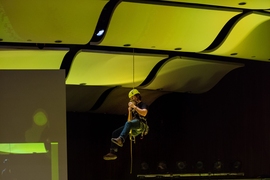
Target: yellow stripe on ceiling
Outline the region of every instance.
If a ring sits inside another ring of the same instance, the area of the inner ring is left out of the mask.
[[[165,91],[184,92],[199,93],[203,93],[209,90],[217,84],[226,74],[232,70],[243,66],[243,64],[234,63],[230,63],[215,61],[208,61],[201,59],[196,59],[196,60],[183,57],[175,57],[169,61],[160,69],[155,78],[150,84],[145,87],[148,89],[161,89]]]
[[[125,87],[133,87],[133,77],[134,79],[134,86],[137,86],[142,83],[155,65],[161,60],[168,56],[151,56],[135,55],[133,58],[133,55],[113,54],[98,53],[86,52],[80,52],[76,57],[73,62],[67,79],[66,84],[77,84],[96,85],[100,86],[105,85],[121,85]]]
[[[270,5],[270,1],[268,0],[247,0],[243,1],[235,0],[218,0],[220,1],[214,0],[167,0],[165,1],[179,2],[192,3],[197,4],[210,5],[228,7],[239,8],[254,9],[258,10],[259,9],[269,9]]]
[[[55,43],[56,40],[61,41],[66,44],[85,44],[89,42],[93,34],[101,12],[103,8],[108,1],[106,0],[79,0],[81,1],[49,0],[43,1],[29,0],[19,1],[9,0],[0,2],[0,37],[5,42],[28,42],[51,43]]]
[[[116,9],[113,15],[105,37],[100,45],[121,47],[125,44],[131,44],[132,47],[151,49],[173,50],[176,48],[182,48],[183,51],[189,51],[198,52],[203,50],[211,44],[225,24],[234,16],[240,13],[235,11],[222,11],[203,9],[181,7],[165,6],[149,4],[143,4],[128,2],[121,2]]]
[[[269,61],[270,57],[270,53],[269,49],[270,45],[270,35],[269,31],[270,27],[270,16],[266,16],[258,14],[249,14],[238,22],[232,30],[222,45],[216,50],[210,53],[215,55],[230,56],[234,53],[238,53],[233,57],[238,57],[255,60],[262,60]]]
[[[1,50],[0,53],[0,69],[6,69],[4,70],[13,69],[60,69],[61,64],[64,57],[67,52],[68,51],[62,50],[53,51],[55,50]]]

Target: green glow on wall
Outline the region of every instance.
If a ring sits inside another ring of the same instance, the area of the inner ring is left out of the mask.
[[[25,141],[28,142],[37,142],[41,141],[41,138],[42,134],[46,128],[49,128],[49,119],[47,118],[47,114],[45,110],[40,108],[41,109],[37,109],[33,114],[32,119],[32,126],[27,129],[25,133]]]
[[[33,119],[36,125],[40,126],[44,126],[47,122],[47,120],[48,122],[47,117],[44,113],[45,112],[40,111],[38,112],[34,115]]]
[[[11,154],[26,154],[43,153],[47,153],[47,151],[45,147],[44,143],[0,143],[0,153]]]

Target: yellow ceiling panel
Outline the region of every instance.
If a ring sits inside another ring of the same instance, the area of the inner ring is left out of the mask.
[[[239,11],[219,11],[215,10],[168,6],[155,5],[151,4],[143,4],[128,2],[121,2],[116,9],[113,15],[107,31],[106,35],[100,45],[112,46],[116,46],[120,47],[128,43],[132,47],[151,49],[176,50],[176,48],[180,48],[184,51],[189,51],[196,52],[201,51],[208,47],[216,37],[224,25],[234,16],[240,13]]]
[[[96,85],[100,86],[107,85],[111,86],[114,85],[118,85],[130,87],[137,86],[145,79],[155,65],[161,60],[168,56],[159,56],[155,55],[151,56],[145,55],[131,55],[102,53],[84,52],[80,52],[76,57],[73,62],[67,79],[66,84],[75,84]]]
[[[0,69],[52,69],[60,69],[61,64],[64,57],[67,52],[68,51],[62,50],[12,50],[1,50],[0,53]]]
[[[266,16],[258,14],[250,14],[245,17],[238,22],[232,30],[224,42],[219,48],[209,54],[238,57],[254,60],[269,61],[270,57],[270,49],[269,51],[270,43],[270,16]]]
[[[214,61],[196,60],[186,58],[182,58],[176,57],[178,58],[173,58],[165,64],[163,66],[159,71],[156,76],[154,80],[148,85],[144,88],[151,89],[161,89],[165,91],[186,92],[197,93],[201,93],[205,92],[209,90],[217,84],[226,74],[232,70],[243,66],[243,64],[230,63]]]
[[[108,1],[104,0],[81,0],[78,4],[78,1],[52,0],[41,1],[31,0],[18,1],[12,0],[0,1],[0,38],[5,42],[27,42],[50,43],[60,42],[66,44],[85,44],[89,42],[93,34],[100,14],[103,8]]]
[[[270,1],[268,0],[247,0],[243,1],[235,0],[198,0],[169,0],[167,1],[177,2],[192,3],[197,4],[210,5],[228,7],[238,8],[253,9],[269,9],[270,5]]]

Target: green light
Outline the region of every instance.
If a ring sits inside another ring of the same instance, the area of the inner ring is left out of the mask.
[[[42,112],[40,111],[36,113],[33,118],[36,125],[40,126],[44,126],[47,122],[48,121],[46,115]]]
[[[26,154],[43,153],[47,153],[47,151],[45,147],[44,143],[0,143],[0,152],[2,153],[19,154]]]

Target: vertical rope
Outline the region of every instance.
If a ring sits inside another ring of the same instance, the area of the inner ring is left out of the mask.
[[[132,141],[133,143],[132,135],[132,131],[131,129],[129,133],[130,139],[130,153],[131,157],[129,158],[131,158],[130,173],[131,175],[132,173],[133,158],[132,147]],[[133,86],[133,90],[135,87],[135,82],[134,84],[135,79],[134,81],[135,73],[135,67],[134,52],[134,47],[133,49],[133,53],[132,58],[133,56],[132,61],[132,74],[133,78],[132,76]]]
[[[132,151],[132,140],[130,140],[130,147],[131,161],[130,170],[130,174],[132,174],[132,168],[133,170],[132,166],[133,164]]]
[[[133,65],[132,63],[133,70],[132,68],[133,76],[133,90],[135,86],[135,81],[134,83],[135,79],[135,65],[134,52],[134,47],[133,50],[133,60],[132,58]]]

